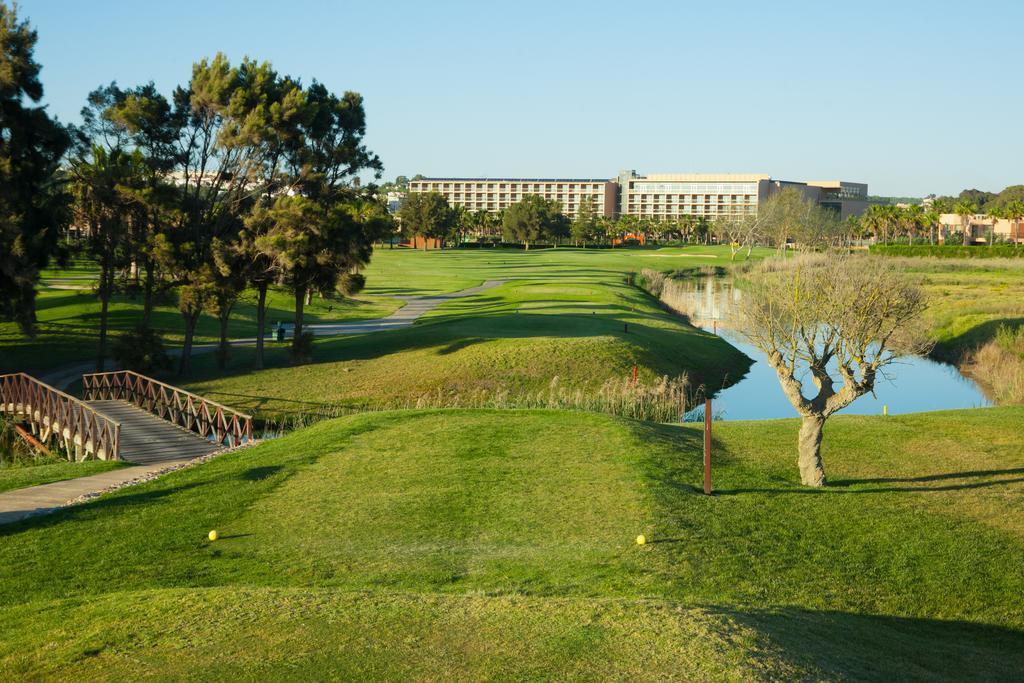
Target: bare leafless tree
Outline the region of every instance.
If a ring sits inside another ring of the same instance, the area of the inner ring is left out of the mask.
[[[921,353],[927,348],[919,317],[926,304],[922,290],[891,262],[866,256],[811,254],[788,259],[766,261],[751,273],[741,308],[740,323],[743,334],[766,355],[769,363],[776,372],[784,393],[802,417],[798,445],[801,482],[811,486],[825,486],[826,479],[820,450],[825,419],[873,389],[884,368],[902,355]],[[814,397],[804,397],[801,378],[809,372],[818,393]]]
[[[750,234],[749,225],[757,219],[751,216],[749,221],[745,217],[724,215],[714,219],[712,226],[713,231],[720,244],[728,244],[730,248],[730,260],[735,260],[736,255],[744,246],[746,240]]]

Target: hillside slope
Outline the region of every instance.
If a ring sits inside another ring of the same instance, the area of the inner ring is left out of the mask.
[[[835,486],[822,492],[801,488],[792,463],[795,421],[716,424],[716,497],[699,495],[701,431],[695,427],[652,425],[592,414],[551,411],[403,411],[341,418],[67,510],[0,529],[0,677],[137,677],[145,674],[306,678],[312,675],[383,677],[679,677],[697,679],[793,677],[1010,679],[1024,668],[1024,521],[1024,410],[1003,408],[884,418],[835,418],[826,435],[826,462]],[[653,542],[639,548],[632,539],[642,532]],[[212,527],[222,535],[214,544],[204,539]]]

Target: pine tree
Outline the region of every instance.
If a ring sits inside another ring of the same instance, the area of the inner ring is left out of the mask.
[[[15,9],[0,1],[0,318],[16,321],[25,334],[35,334],[35,298],[39,272],[59,250],[60,228],[68,222],[68,198],[57,179],[59,161],[70,144],[70,136],[65,128],[49,117],[44,107],[36,105],[43,97],[43,87],[39,79],[40,65],[33,59],[37,35],[25,21],[19,21]]]

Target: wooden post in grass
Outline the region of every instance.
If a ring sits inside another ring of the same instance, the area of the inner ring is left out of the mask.
[[[634,386],[636,385],[637,381],[637,365],[633,365],[632,376],[632,382]]]
[[[711,430],[712,408],[712,402],[710,398],[706,398],[705,402],[704,423],[704,477],[703,486],[705,495],[711,495],[712,491],[711,482]]]

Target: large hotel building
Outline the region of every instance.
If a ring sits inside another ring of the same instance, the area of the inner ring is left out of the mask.
[[[444,178],[426,178],[410,181],[409,192],[439,192],[454,206],[463,206],[472,211],[501,211],[530,193],[560,202],[566,215],[574,216],[583,197],[593,198],[598,214],[611,217],[630,215],[660,219],[670,219],[688,215],[710,218],[756,214],[759,204],[780,190],[789,187],[795,188],[810,199],[837,211],[842,218],[862,213],[867,205],[867,184],[838,181],[820,181],[798,182],[775,180],[768,175],[746,174],[659,174],[640,176],[634,171],[622,171],[616,179]]]

